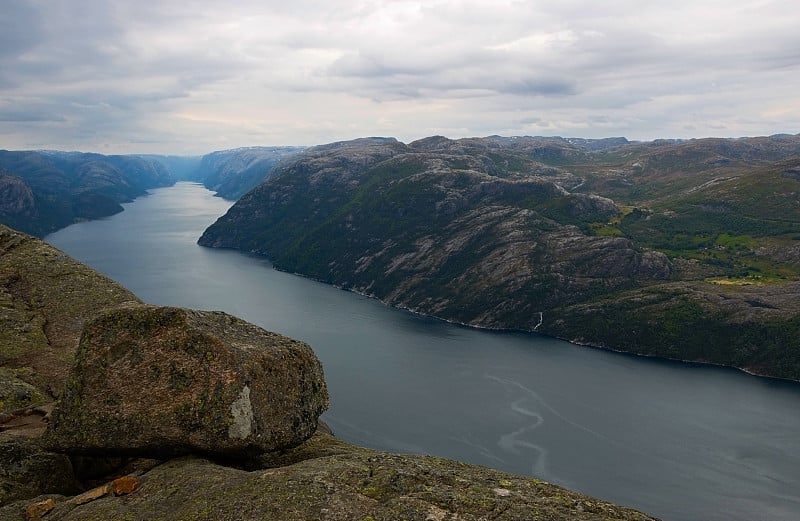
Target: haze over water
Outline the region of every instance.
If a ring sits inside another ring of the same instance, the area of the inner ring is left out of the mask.
[[[800,385],[750,376],[735,370],[655,360],[592,349],[534,335],[473,330],[386,307],[379,302],[273,269],[268,261],[232,251],[206,249],[195,244],[202,231],[232,205],[196,184],[180,183],[174,187],[159,189],[127,206],[125,212],[107,219],[77,224],[46,237],[48,242],[121,283],[148,303],[227,311],[261,326],[310,343],[322,361],[331,397],[331,409],[322,417],[340,438],[361,445],[393,451],[433,454],[533,476],[647,512],[669,521],[722,520],[800,520]]]

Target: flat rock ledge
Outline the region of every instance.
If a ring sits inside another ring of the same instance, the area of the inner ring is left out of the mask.
[[[13,502],[0,507],[0,519],[30,521],[26,513],[42,505],[51,510],[40,519],[48,521],[115,521],[146,519],[150,521],[200,520],[241,521],[279,520],[284,521],[324,520],[329,521],[489,521],[658,521],[646,514],[573,492],[537,479],[524,477],[435,457],[391,454],[352,446],[319,432],[301,446],[275,455],[272,463],[265,454],[260,463],[278,466],[250,471],[224,466],[193,456],[173,459],[135,476],[136,488],[122,496],[107,492],[108,484],[73,497],[50,494]]]
[[[77,454],[167,457],[190,453],[231,458],[243,458],[296,446],[308,439],[316,430],[319,416],[328,406],[328,395],[320,362],[307,344],[265,330],[225,313],[140,305],[128,305],[106,311],[85,324],[79,344],[75,365],[43,439],[45,446],[54,451]]]

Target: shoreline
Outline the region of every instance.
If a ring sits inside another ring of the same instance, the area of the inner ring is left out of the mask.
[[[377,301],[389,308],[400,310],[419,316],[466,328],[490,332],[527,334],[562,340],[576,346],[602,350],[623,355],[639,357],[661,361],[705,367],[713,367],[739,371],[749,376],[794,384],[800,384],[800,379],[793,379],[765,374],[749,369],[728,364],[699,360],[693,360],[674,358],[619,349],[603,345],[580,341],[559,336],[551,335],[534,330],[492,327],[466,323],[440,317],[404,306],[392,305],[374,295],[369,294],[353,289],[347,288],[337,284],[333,284],[299,273],[280,268],[267,256],[255,251],[243,251],[236,248],[228,248],[210,247],[214,249],[227,249],[254,256],[267,261],[273,269],[320,283],[344,291]]]

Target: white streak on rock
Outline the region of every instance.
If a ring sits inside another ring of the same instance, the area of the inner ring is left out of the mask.
[[[245,385],[242,390],[237,400],[231,404],[231,413],[233,417],[233,421],[228,430],[228,434],[230,438],[239,439],[245,439],[252,433],[253,413],[252,405],[250,401],[250,391],[249,386]]]
[[[533,331],[535,331],[542,325],[543,321],[543,312],[539,312],[539,321],[537,325],[533,328]]]

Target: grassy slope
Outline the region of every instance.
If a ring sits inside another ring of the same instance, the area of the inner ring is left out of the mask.
[[[625,236],[644,246],[664,252],[676,263],[679,282],[615,294],[580,306],[564,307],[553,312],[560,317],[543,330],[580,342],[592,343],[632,352],[737,366],[758,373],[800,380],[800,305],[796,304],[800,289],[800,180],[790,172],[800,161],[792,151],[774,150],[751,155],[741,150],[730,158],[719,155],[720,140],[711,140],[647,154],[617,151],[603,155],[595,166],[581,165],[589,188],[628,204],[619,218],[593,226],[596,233]]]

